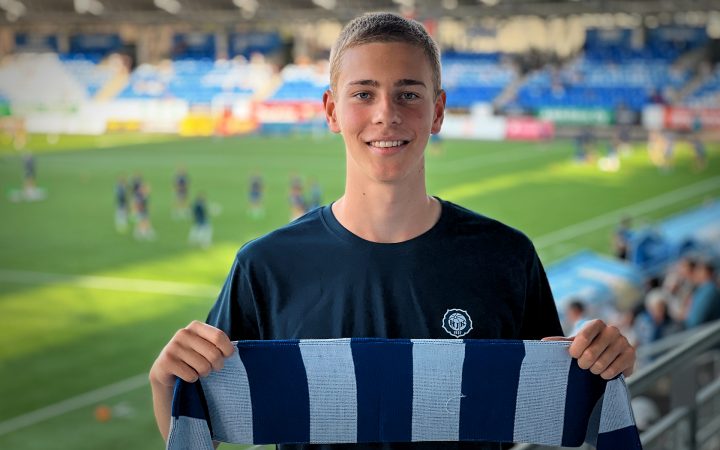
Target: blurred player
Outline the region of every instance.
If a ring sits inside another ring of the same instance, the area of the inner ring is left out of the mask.
[[[193,221],[193,225],[190,232],[189,238],[189,242],[194,245],[197,245],[204,249],[208,248],[211,244],[212,240],[212,228],[210,224],[209,219],[207,204],[203,193],[199,193],[192,205]]]
[[[127,184],[124,177],[119,177],[116,184],[115,189],[116,210],[115,215],[115,224],[116,230],[120,233],[126,233],[128,226],[128,199]]]
[[[694,162],[695,169],[699,171],[704,170],[707,166],[707,154],[704,143],[702,140],[702,120],[699,114],[695,114],[692,123],[691,144],[693,149],[695,164]]]
[[[607,152],[605,156],[598,159],[598,166],[602,171],[609,172],[617,172],[620,168],[620,164],[619,149],[620,143],[618,139],[614,137],[608,144],[607,148]]]
[[[263,194],[264,186],[262,177],[258,174],[251,176],[249,191],[249,201],[250,207],[249,211],[252,218],[257,219],[263,217],[264,215]]]
[[[290,222],[300,217],[307,212],[307,207],[304,195],[304,189],[302,181],[299,176],[293,176],[291,182],[289,199],[290,205]]]
[[[616,257],[622,260],[629,260],[629,254],[630,242],[632,234],[631,223],[631,218],[628,216],[624,216],[621,220],[613,235],[613,252]]]
[[[24,177],[23,188],[26,193],[34,191],[36,187],[36,164],[34,156],[29,152],[23,153],[23,167]]]
[[[135,239],[140,240],[155,240],[155,232],[150,221],[148,204],[149,202],[150,187],[145,183],[141,183],[136,195],[135,202],[137,209],[137,223],[135,224],[134,235]]]
[[[313,179],[310,186],[310,198],[308,204],[308,211],[319,207],[322,205],[322,190],[317,180]]]
[[[632,148],[630,134],[630,126],[626,125],[620,125],[617,129],[616,136],[617,150],[620,155],[626,156],[632,153]]]
[[[586,163],[590,161],[592,156],[591,152],[591,148],[592,142],[594,138],[592,131],[589,127],[585,127],[576,135],[575,142],[575,161],[579,163]]]
[[[141,190],[143,185],[143,181],[142,174],[136,172],[133,176],[131,180],[131,196],[132,194],[131,213],[132,221],[137,224],[138,221],[138,200],[141,196]]]
[[[173,213],[173,218],[178,219],[184,219],[188,218],[189,214],[188,196],[189,192],[189,177],[186,170],[183,168],[179,168],[175,176],[174,184],[175,196],[175,203]]]
[[[25,152],[22,159],[23,163],[23,171],[24,175],[23,180],[23,186],[21,196],[22,199],[26,201],[37,201],[45,199],[45,191],[39,188],[36,183],[37,171],[36,160],[33,154],[29,152]]]
[[[674,133],[670,130],[665,130],[662,134],[663,142],[662,146],[663,150],[660,168],[663,172],[667,172],[671,170],[674,164],[674,157],[675,143],[676,137]]]

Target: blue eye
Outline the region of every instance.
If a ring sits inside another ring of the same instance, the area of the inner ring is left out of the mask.
[[[360,99],[365,100],[370,98],[370,94],[367,92],[359,92],[358,94],[357,92],[354,96]]]
[[[411,92],[406,92],[401,94],[401,98],[404,100],[414,100],[418,98],[420,97],[416,94]]]

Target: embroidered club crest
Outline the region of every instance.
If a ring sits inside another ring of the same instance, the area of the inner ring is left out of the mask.
[[[444,316],[442,325],[444,330],[453,337],[458,338],[465,336],[472,330],[472,321],[469,315],[466,311],[459,309],[448,309]]]

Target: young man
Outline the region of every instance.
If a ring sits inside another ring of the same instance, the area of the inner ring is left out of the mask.
[[[342,134],[346,148],[346,184],[344,196],[330,205],[313,210],[292,223],[242,247],[206,324],[195,322],[177,332],[158,357],[150,373],[157,422],[163,436],[167,438],[173,385],[176,376],[191,382],[221,367],[233,350],[230,339],[338,338],[342,337],[535,339],[561,335],[559,320],[544,271],[529,239],[519,232],[493,220],[426,194],[424,154],[429,135],[441,131],[446,97],[441,89],[438,48],[419,23],[387,13],[363,15],[346,26],[331,53],[331,87],[323,96],[328,125],[333,132]],[[575,337],[570,352],[579,359],[579,365],[607,378],[632,370],[634,351],[616,329],[594,320]],[[498,444],[452,443],[365,445],[361,448],[499,448]],[[311,448],[299,444],[282,448]],[[335,445],[311,446],[331,450]]]

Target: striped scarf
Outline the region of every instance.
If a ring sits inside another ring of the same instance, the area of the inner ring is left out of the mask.
[[[607,381],[581,368],[568,354],[568,342],[463,340],[398,340],[354,339],[271,341],[238,341],[234,355],[226,360],[224,368],[194,383],[178,380],[173,397],[171,430],[167,445],[169,450],[213,449],[212,441],[251,444],[288,443],[343,443],[453,441],[525,442],[559,446],[579,446],[585,441],[601,450],[642,449],[623,376]]]

